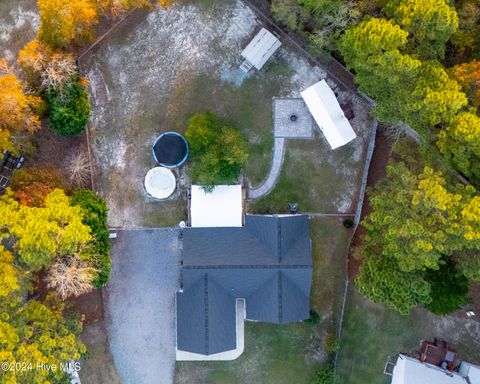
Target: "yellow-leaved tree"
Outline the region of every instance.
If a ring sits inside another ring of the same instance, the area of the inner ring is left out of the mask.
[[[0,297],[4,297],[9,295],[13,292],[19,289],[19,285],[17,281],[17,272],[13,264],[14,259],[12,254],[2,246],[0,244]]]
[[[90,41],[94,36],[94,27],[98,22],[98,16],[94,0],[38,0],[38,4],[40,11],[40,27],[38,36],[40,41],[48,45],[53,49],[66,48],[70,47],[71,45]]]
[[[77,206],[71,206],[69,197],[60,189],[56,189],[47,196],[43,207],[33,207],[21,205],[14,199],[10,191],[0,198],[0,210],[2,214],[0,218],[0,227],[5,229],[0,236],[13,240],[13,249],[23,264],[33,270],[38,270],[49,265],[54,258],[60,256],[66,256],[77,251],[81,245],[91,241],[90,228],[82,223],[83,218],[81,208]]]
[[[44,71],[51,59],[53,52],[51,48],[37,39],[34,39],[24,46],[18,53],[17,64],[21,71],[24,79],[33,87],[40,87],[40,78],[43,71]]]
[[[95,0],[98,8],[99,14],[106,15],[112,17],[117,17],[135,8],[151,8],[152,4],[151,0]]]

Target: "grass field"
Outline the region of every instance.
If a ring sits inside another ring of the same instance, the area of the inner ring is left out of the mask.
[[[316,324],[306,322],[286,325],[278,325],[246,322],[245,351],[238,359],[230,362],[211,362],[207,363],[191,362],[176,363],[176,384],[249,384],[253,383],[272,384],[309,384],[318,368],[322,366],[327,357],[323,347],[323,340],[326,334],[334,334],[344,281],[345,254],[348,244],[349,234],[338,218],[330,218],[312,219],[311,224],[311,235],[313,246],[314,267],[311,305],[321,316],[320,322]]]
[[[480,326],[476,320],[470,320],[466,318],[465,312],[459,312],[450,316],[436,316],[421,308],[415,309],[407,316],[402,316],[382,305],[373,304],[359,294],[352,285],[349,292],[339,359],[337,367],[338,382],[344,384],[386,384],[390,382],[383,372],[385,363],[389,357],[394,358],[397,353],[404,352],[411,352],[417,349],[421,340],[435,337],[444,338],[458,351],[463,359],[476,363],[480,362],[480,342],[478,338]]]

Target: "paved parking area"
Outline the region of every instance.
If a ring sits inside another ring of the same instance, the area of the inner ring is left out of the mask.
[[[179,289],[180,266],[180,252],[178,246],[178,229],[166,229],[119,230],[117,238],[113,242],[111,279],[106,289],[105,313],[110,347],[117,370],[121,378],[122,384],[168,384],[173,383],[175,356],[175,317],[174,304],[175,292]]]

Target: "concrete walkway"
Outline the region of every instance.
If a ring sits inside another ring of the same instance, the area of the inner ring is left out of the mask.
[[[251,188],[249,192],[249,198],[254,199],[258,199],[266,195],[273,189],[276,184],[280,174],[284,159],[286,144],[286,139],[283,137],[275,137],[274,141],[272,163],[268,176],[263,183],[259,186],[255,188]]]

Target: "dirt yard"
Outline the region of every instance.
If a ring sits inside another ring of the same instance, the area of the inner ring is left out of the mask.
[[[24,45],[34,38],[39,26],[39,17],[36,5],[36,0],[0,0],[0,57],[6,57],[11,63],[15,60],[18,52]]]
[[[185,169],[180,172],[179,188],[173,198],[160,202],[147,198],[142,181],[148,169],[154,165],[151,155],[151,146],[157,134],[170,130],[183,132],[190,116],[197,112],[212,110],[226,119],[244,135],[249,144],[250,158],[244,172],[254,186],[267,176],[272,154],[272,96],[299,96],[299,92],[325,76],[325,72],[284,47],[260,72],[253,72],[245,79],[237,69],[241,62],[240,52],[261,26],[251,9],[239,0],[216,1],[186,2],[166,11],[159,9],[147,15],[136,16],[123,25],[105,41],[85,63],[84,70],[90,79],[93,113],[91,128],[92,144],[97,163],[100,191],[109,200],[111,225],[122,227],[151,226],[171,226],[186,218],[184,187],[188,182]],[[272,207],[285,206],[289,199],[305,193],[304,201],[312,200],[311,210],[350,211],[354,202],[361,170],[368,123],[367,111],[361,106],[354,103],[356,118],[355,127],[360,137],[354,145],[335,154],[330,154],[321,139],[292,143],[287,156],[287,166],[278,197],[274,194]],[[297,194],[285,196],[281,189],[300,184]]]

